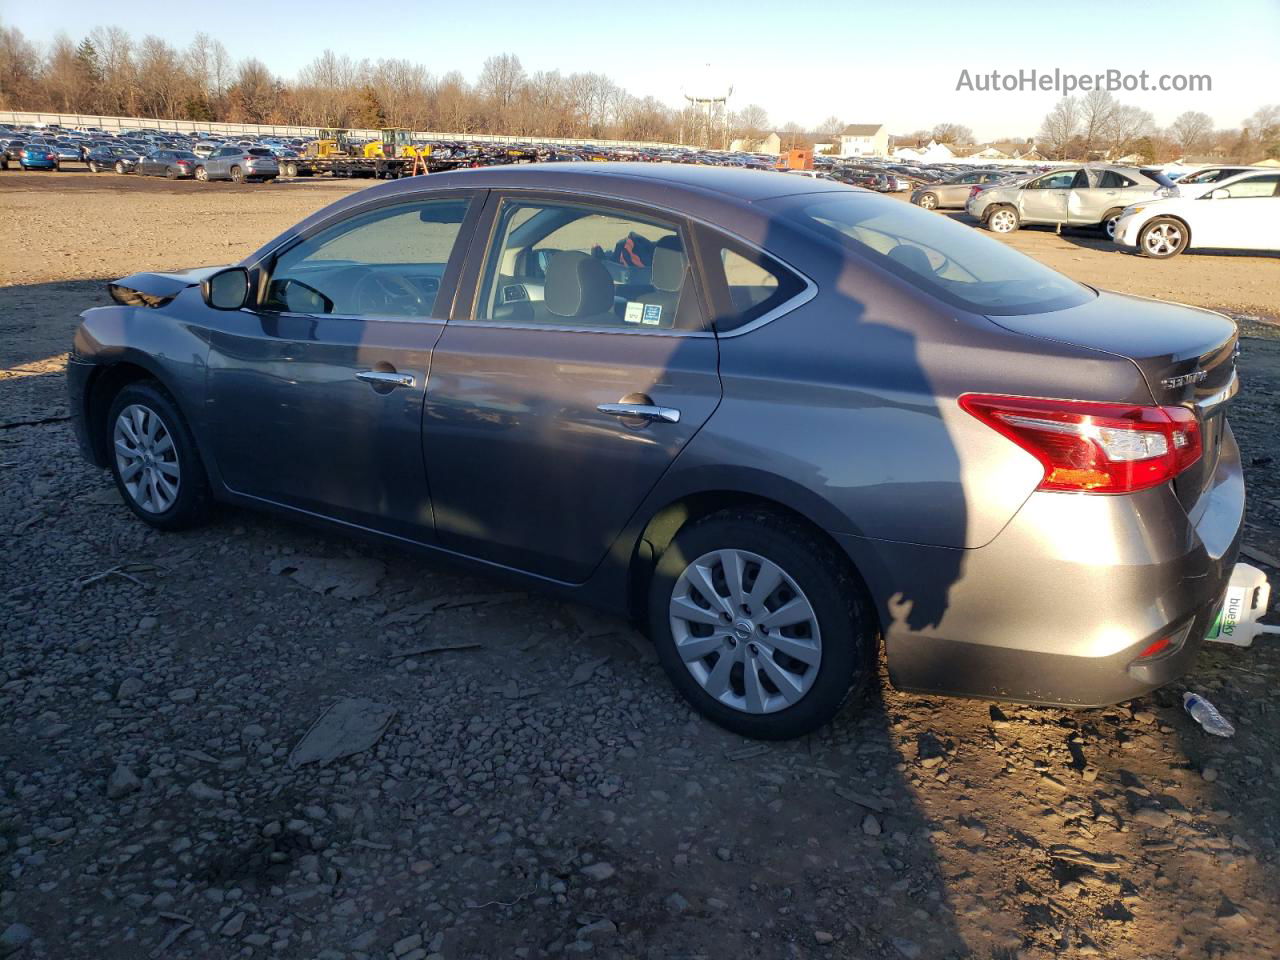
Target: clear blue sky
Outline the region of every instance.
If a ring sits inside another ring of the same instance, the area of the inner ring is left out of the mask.
[[[257,57],[286,79],[327,47],[354,58],[405,57],[421,62],[437,74],[456,68],[473,79],[486,55],[515,52],[527,70],[594,71],[606,73],[633,93],[680,105],[682,89],[706,62],[735,84],[732,108],[754,102],[766,107],[775,126],[791,119],[810,127],[833,113],[848,122],[882,122],[898,133],[946,121],[966,124],[982,139],[1034,133],[1058,94],[955,92],[959,71],[1038,69],[1090,73],[1113,68],[1126,72],[1210,74],[1212,93],[1116,93],[1121,100],[1148,109],[1162,126],[1187,109],[1203,110],[1221,126],[1235,126],[1262,103],[1280,101],[1280,0],[1233,0],[1227,4],[1183,3],[1173,0],[1064,0],[1019,4],[958,0],[800,4],[774,0],[736,0],[721,4],[666,0],[620,3],[615,0],[501,0],[370,3],[361,0],[231,4],[222,8],[203,3],[114,5],[80,0],[40,3],[0,0],[0,21],[43,44],[62,30],[77,40],[95,25],[116,24],[138,37],[152,32],[181,47],[200,29],[222,40],[233,58]]]

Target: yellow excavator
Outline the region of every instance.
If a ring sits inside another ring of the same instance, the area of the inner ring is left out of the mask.
[[[305,156],[310,157],[324,158],[350,155],[349,131],[345,129],[321,129],[317,139],[306,144],[305,151]]]
[[[412,131],[405,128],[383,128],[381,132],[381,140],[368,143],[364,148],[364,157],[369,159],[380,158],[392,158],[415,159],[419,157],[425,158],[431,155],[431,145],[415,146],[412,141]]]

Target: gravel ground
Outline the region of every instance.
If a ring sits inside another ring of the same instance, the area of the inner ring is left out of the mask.
[[[400,553],[232,509],[198,532],[160,535],[129,517],[105,475],[79,460],[66,418],[60,360],[78,311],[100,300],[102,276],[232,260],[352,184],[289,184],[199,192],[200,185],[64,176],[91,186],[9,189],[13,173],[0,175],[0,209],[41,239],[38,257],[10,243],[0,276],[0,784],[0,957],[39,958],[466,958],[550,956],[820,958],[1262,958],[1280,954],[1280,654],[1276,643],[1206,649],[1185,686],[1207,694],[1239,728],[1234,740],[1207,738],[1178,707],[1183,684],[1107,710],[1073,712],[904,695],[890,690],[806,741],[765,745],[744,742],[696,718],[672,693],[644,640],[621,623]],[[1244,321],[1243,390],[1233,412],[1252,490],[1246,539],[1258,556],[1280,556],[1280,329],[1275,285]],[[312,749],[339,712],[358,700],[376,720],[354,753],[325,762]],[[1226,271],[1274,269],[1264,258],[1178,259]],[[1050,262],[1065,239],[1030,231],[1016,241]],[[1169,299],[1195,300],[1172,263],[1162,265]],[[111,244],[82,242],[109,221]]]

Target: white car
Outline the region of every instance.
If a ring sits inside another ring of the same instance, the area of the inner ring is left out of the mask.
[[[1162,259],[1174,256],[1190,248],[1235,249],[1280,252],[1280,170],[1268,172],[1251,171],[1195,188],[1189,185],[1181,187],[1179,196],[1152,199],[1125,207],[1117,221],[1113,239],[1117,243],[1153,258]]]

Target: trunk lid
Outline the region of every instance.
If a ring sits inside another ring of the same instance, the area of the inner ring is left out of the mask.
[[[1184,405],[1196,410],[1200,418],[1204,456],[1174,481],[1174,490],[1184,506],[1191,508],[1214,477],[1225,427],[1226,404],[1237,388],[1236,365],[1238,330],[1233,320],[1208,310],[1132,296],[1100,291],[1098,297],[1085,304],[1059,311],[1018,316],[990,316],[991,322],[1017,333],[1099,350],[1129,359],[1138,367],[1157,405]]]

